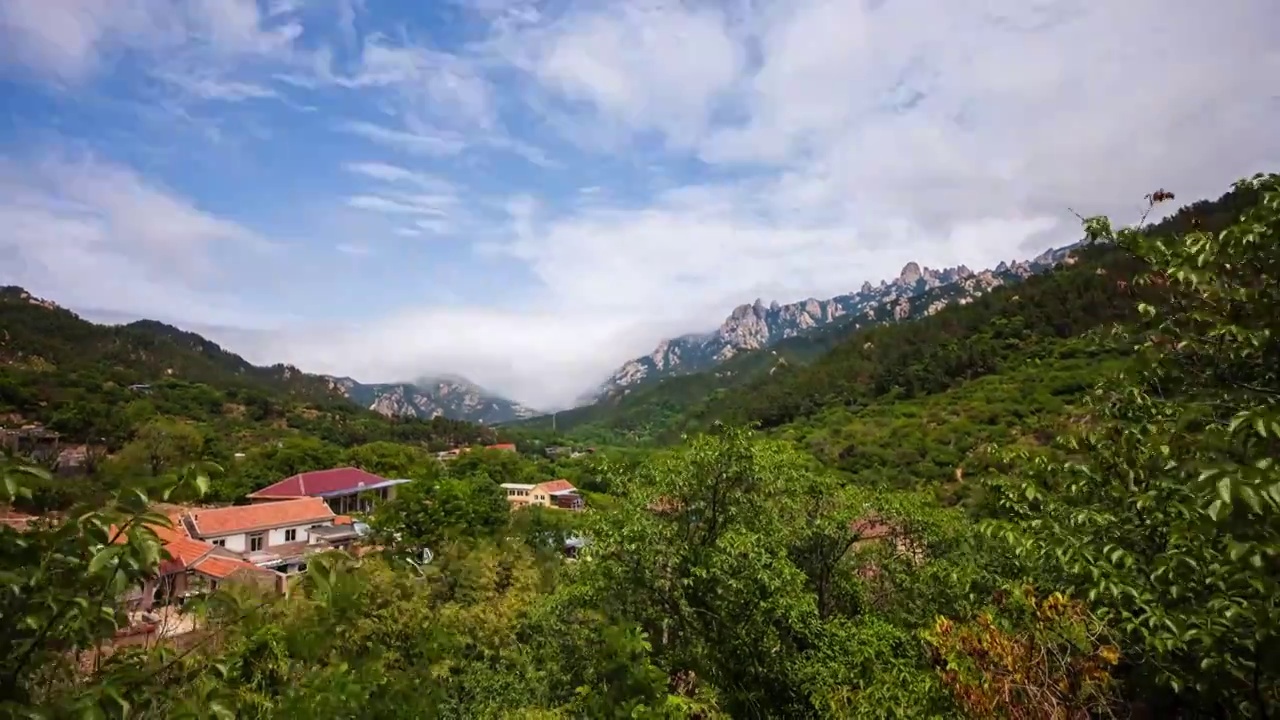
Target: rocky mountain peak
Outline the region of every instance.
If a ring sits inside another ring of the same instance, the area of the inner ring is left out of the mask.
[[[918,282],[923,276],[920,266],[916,262],[912,261],[907,263],[903,268],[898,278],[900,282],[910,285]]]
[[[872,285],[869,281],[864,281],[861,287],[860,292],[865,293],[869,293],[874,289]]]

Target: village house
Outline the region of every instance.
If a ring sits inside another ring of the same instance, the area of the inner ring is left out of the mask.
[[[17,428],[0,428],[0,448],[6,448],[15,453],[37,458],[53,458],[57,456],[61,437],[59,433],[48,429],[39,424],[30,424]]]
[[[396,486],[410,482],[406,479],[387,479],[356,468],[346,467],[334,469],[302,473],[287,478],[250,494],[246,497],[253,503],[271,502],[308,497],[323,499],[336,514],[365,513],[372,511],[374,503],[393,499]]]
[[[559,479],[538,484],[505,483],[501,486],[512,509],[533,505],[574,510],[581,510],[584,506],[584,502],[575,487],[567,480]]]
[[[255,566],[212,544],[193,539],[187,535],[179,523],[172,528],[152,526],[168,557],[161,561],[157,574],[132,590],[124,599],[131,610],[149,610],[154,607],[183,602],[188,599],[216,590],[220,585],[232,582],[250,583],[262,588],[279,592],[284,591],[284,576],[271,570]]]
[[[349,533],[324,530],[333,526],[338,518],[322,498],[303,497],[294,499],[219,508],[193,510],[181,516],[182,527],[190,537],[206,542],[258,567],[272,569],[286,574],[306,569],[307,557],[314,552],[347,545],[359,535],[354,527]]]

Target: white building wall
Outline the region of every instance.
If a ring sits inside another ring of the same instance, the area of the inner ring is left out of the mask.
[[[319,521],[298,525],[286,526],[269,530],[267,538],[267,547],[283,544],[287,542],[302,542],[309,541],[309,536],[307,530],[311,527],[318,525],[332,525],[332,521]],[[290,529],[297,530],[295,539],[291,541],[285,539],[285,532]]]
[[[310,522],[305,524],[285,526],[257,532],[266,532],[266,548],[291,542],[309,542],[310,540],[307,530],[315,525],[332,525],[331,520]],[[243,533],[229,535],[210,535],[200,538],[211,543],[217,540],[225,540],[225,548],[230,551],[240,553],[248,552],[249,548],[248,539],[249,534]],[[293,529],[297,531],[295,540],[289,541],[285,539],[285,534],[288,529]]]
[[[224,547],[233,552],[242,553],[247,550],[247,540],[245,534],[228,535],[216,536],[212,535],[208,536],[203,536],[199,539],[215,544],[217,540],[225,540]]]

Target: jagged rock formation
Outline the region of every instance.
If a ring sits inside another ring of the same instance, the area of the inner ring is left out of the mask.
[[[426,419],[441,417],[484,424],[495,424],[535,416],[536,411],[491,393],[461,377],[436,377],[423,379],[410,383],[363,384],[349,378],[332,378],[337,389],[353,402],[390,417],[416,417]]]
[[[859,313],[870,316],[878,306],[891,305],[895,320],[905,320],[911,312],[910,299],[937,287],[955,285],[959,291],[949,300],[936,302],[925,311],[931,315],[951,302],[965,303],[999,285],[1050,269],[1059,262],[1070,261],[1069,253],[1074,246],[1049,250],[1032,259],[1001,262],[996,269],[975,273],[965,266],[936,270],[910,261],[893,281],[882,280],[876,287],[865,281],[857,292],[822,300],[814,298],[783,305],[774,302],[767,306],[760,300],[735,308],[720,327],[709,333],[687,335],[662,341],[653,352],[625,363],[585,402],[590,403],[623,392],[634,386],[666,377],[705,370],[744,352],[758,349]]]

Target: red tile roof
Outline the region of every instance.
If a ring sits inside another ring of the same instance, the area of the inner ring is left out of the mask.
[[[220,580],[240,571],[270,572],[245,561],[216,554],[219,550],[210,543],[195,539],[187,535],[180,518],[174,518],[174,527],[167,527],[153,524],[149,526],[161,542],[169,557],[161,560],[158,570],[162,576],[193,570]],[[116,539],[117,543],[127,542],[127,537],[121,536]],[[114,525],[108,530],[113,537],[116,533],[116,529]],[[273,505],[284,505],[290,503],[273,503]],[[232,510],[238,508],[222,508],[221,510]],[[217,510],[195,512],[219,512]]]
[[[508,451],[515,452],[517,449],[515,443],[503,443],[501,444],[497,444],[485,446],[485,449],[490,450]]]
[[[224,579],[240,571],[257,572],[269,572],[243,560],[216,555],[210,555],[196,565],[193,569],[201,573],[220,580]]]
[[[272,499],[305,497],[349,490],[354,492],[363,485],[368,486],[385,482],[384,478],[353,467],[340,468],[302,473],[289,477],[246,496],[255,499]]]
[[[197,536],[204,537],[232,534],[255,530],[303,524],[318,521],[331,521],[335,516],[325,501],[319,498],[304,498],[283,501],[194,511],[187,515]]]
[[[181,568],[191,567],[207,554],[213,552],[214,545],[185,537],[179,537],[164,544],[164,548],[169,554],[173,563],[179,564]]]
[[[575,491],[576,489],[568,480],[561,479],[545,482],[535,486],[535,490],[540,490],[547,493],[553,493],[567,491]]]

